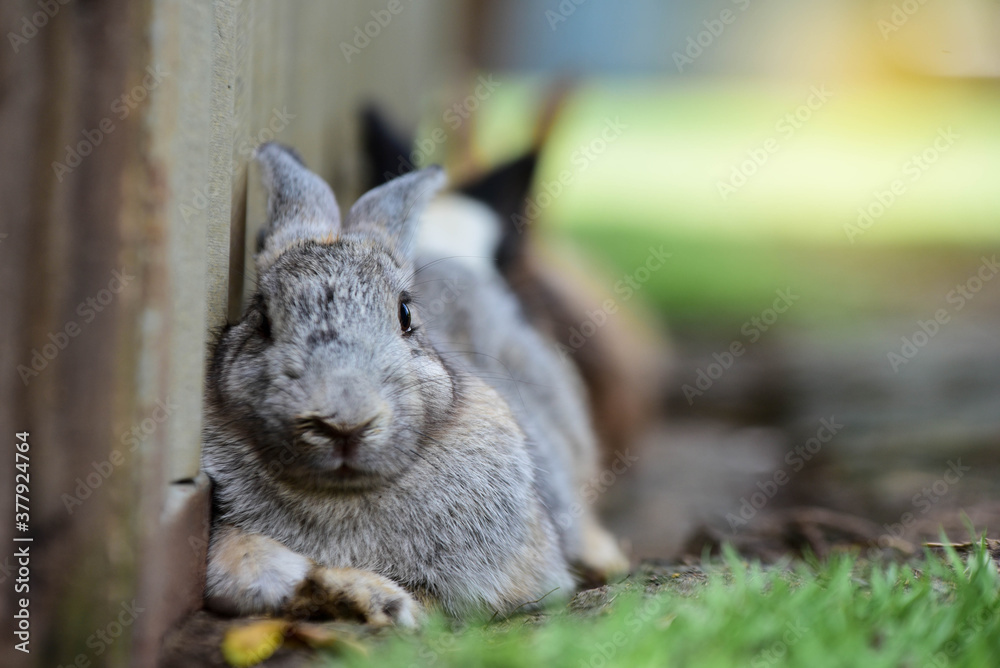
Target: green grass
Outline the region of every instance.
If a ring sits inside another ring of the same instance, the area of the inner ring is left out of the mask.
[[[742,562],[732,553],[703,569],[649,569],[615,588],[589,610],[557,611],[545,615],[519,616],[501,623],[474,623],[462,629],[439,617],[420,633],[366,641],[367,651],[328,656],[328,666],[428,666],[445,667],[538,666],[686,666],[691,668],[725,666],[839,666],[890,667],[995,666],[1000,648],[1000,593],[997,567],[982,544],[965,557],[950,550],[943,557],[928,554],[918,569],[892,564],[875,565],[851,556],[837,556],[827,562],[768,568]]]

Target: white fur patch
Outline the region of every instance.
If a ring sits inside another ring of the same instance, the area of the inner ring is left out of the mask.
[[[467,197],[453,194],[439,197],[430,203],[422,216],[417,241],[417,249],[421,257],[429,259],[454,258],[478,272],[492,271],[494,264],[493,258],[500,239],[501,222],[497,214],[486,205]]]
[[[224,612],[244,615],[276,612],[284,606],[311,569],[313,562],[307,558],[266,537],[242,533],[235,529],[210,546],[206,578],[206,597],[212,608]]]

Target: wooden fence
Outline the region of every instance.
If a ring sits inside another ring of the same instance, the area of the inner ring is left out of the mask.
[[[0,575],[5,626],[11,626],[17,598],[30,596],[30,655],[17,652],[7,632],[0,653],[1,665],[153,665],[160,638],[169,625],[200,602],[208,510],[207,484],[199,469],[202,386],[210,330],[239,315],[244,291],[247,248],[264,202],[246,168],[254,144],[273,137],[297,147],[311,166],[331,181],[343,201],[356,195],[358,158],[354,126],[359,105],[375,98],[400,119],[416,122],[418,99],[455,70],[460,3],[401,0],[367,3],[259,0],[25,0],[1,4],[0,23],[6,43],[0,49],[0,298],[3,370],[0,418],[7,447],[0,455],[5,490],[14,479],[15,432],[30,433],[29,530],[15,530],[13,493],[0,494]],[[12,545],[30,546],[30,593],[14,595],[18,567]],[[12,534],[34,539],[15,545]]]

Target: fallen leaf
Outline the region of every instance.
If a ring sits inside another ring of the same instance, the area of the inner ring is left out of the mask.
[[[291,624],[285,620],[267,619],[252,622],[244,625],[229,629],[226,633],[221,646],[222,653],[227,662],[235,668],[247,668],[260,664],[275,653],[282,645]]]

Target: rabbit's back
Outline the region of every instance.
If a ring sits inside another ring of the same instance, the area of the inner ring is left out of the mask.
[[[455,242],[450,254],[445,244],[423,244],[418,249],[416,284],[426,327],[437,349],[449,360],[493,387],[504,398],[527,437],[529,449],[536,466],[539,491],[559,528],[565,549],[570,555],[579,551],[579,527],[572,509],[579,489],[594,473],[596,446],[581,380],[574,366],[560,355],[553,341],[542,335],[528,322],[518,299],[494,267],[488,247],[474,248]],[[463,222],[471,226],[486,226],[498,224],[486,213],[472,209]],[[433,209],[422,221],[425,229],[439,225],[438,209]],[[479,232],[472,235],[477,241],[490,241],[490,234]]]

